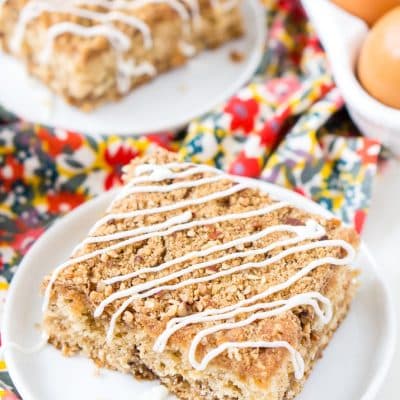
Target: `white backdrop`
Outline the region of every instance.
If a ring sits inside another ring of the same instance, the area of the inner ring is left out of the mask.
[[[398,323],[400,320],[400,161],[391,163],[387,171],[377,177],[374,189],[373,201],[364,234],[365,241],[369,246],[378,263],[383,269],[390,287],[397,312]],[[400,367],[400,331],[399,329],[397,348],[390,372],[381,390],[381,394],[377,396],[377,400],[399,400],[400,396],[399,391]]]

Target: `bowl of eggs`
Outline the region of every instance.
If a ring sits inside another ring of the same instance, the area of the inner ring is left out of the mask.
[[[301,0],[317,32],[329,58],[333,74],[337,85],[341,91],[349,112],[354,122],[365,135],[380,139],[393,153],[400,156],[400,0]]]

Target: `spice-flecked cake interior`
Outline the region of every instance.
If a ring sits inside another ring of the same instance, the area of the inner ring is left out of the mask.
[[[339,221],[310,214],[291,205],[274,200],[268,195],[209,169],[187,164],[163,169],[160,165],[176,163],[177,155],[160,151],[135,161],[126,168],[125,179],[127,186],[73,257],[79,257],[61,270],[51,288],[48,308],[44,316],[43,328],[49,335],[49,341],[68,356],[78,352],[88,355],[99,366],[130,373],[139,378],[157,378],[181,399],[230,399],[273,400],[292,399],[301,389],[313,366],[347,312],[356,288],[356,271],[345,265],[332,265],[337,261],[323,262],[327,256],[331,260],[346,260],[349,246],[358,247],[358,237],[352,229],[343,227]],[[208,360],[207,365],[199,366],[213,351],[229,343],[233,345]],[[149,181],[152,170],[143,169],[143,164],[158,165],[153,181]],[[180,323],[180,327],[168,336],[168,328]],[[42,285],[44,290],[50,280],[48,276]],[[165,346],[160,346],[161,337],[166,337]],[[142,211],[161,208],[164,212]],[[333,316],[327,317],[329,303]],[[247,343],[249,347],[239,348],[239,344]],[[193,344],[200,335],[201,339],[197,345]],[[295,275],[300,277],[288,284]],[[227,315],[220,311],[227,307]],[[257,299],[263,293],[270,294]]]

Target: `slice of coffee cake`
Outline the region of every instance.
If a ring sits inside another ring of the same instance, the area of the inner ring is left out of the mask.
[[[91,110],[104,102],[116,100],[128,94],[136,87],[164,72],[182,65],[191,57],[207,48],[215,48],[243,34],[243,26],[239,0],[0,0],[0,47],[21,60],[33,76],[37,77],[68,102],[86,111]]]
[[[142,378],[157,378],[181,399],[230,399],[273,400],[292,399],[301,389],[314,364],[347,312],[356,288],[356,272],[349,267],[358,245],[358,235],[335,219],[327,219],[308,213],[285,201],[278,201],[260,190],[254,181],[231,176],[210,167],[178,162],[175,154],[159,152],[137,160],[125,168],[125,186],[68,261],[60,266],[44,281],[45,309],[43,328],[49,335],[49,341],[67,355],[81,352],[94,360],[97,365],[129,373]]]

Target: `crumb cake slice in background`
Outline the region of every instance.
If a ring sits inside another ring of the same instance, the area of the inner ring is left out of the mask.
[[[157,378],[180,399],[205,400],[286,400],[294,398],[301,389],[313,366],[347,312],[357,285],[357,272],[349,266],[358,245],[357,234],[336,220],[313,215],[285,202],[276,200],[256,188],[253,181],[234,178],[209,167],[177,162],[176,155],[162,151],[132,162],[125,170],[125,186],[70,259],[44,280],[45,308],[43,327],[49,336],[49,341],[66,355],[82,353],[91,358],[97,365],[131,374],[139,378]]]
[[[213,48],[241,35],[243,31],[239,0],[48,0],[2,0],[0,4],[0,47],[22,60],[31,74],[41,79],[44,83],[70,103],[87,111],[107,101],[118,99],[127,94],[135,87],[151,79],[162,72],[184,64],[188,59],[205,48]]]

